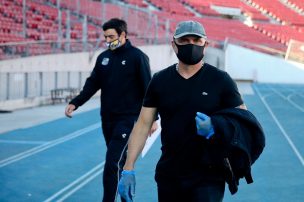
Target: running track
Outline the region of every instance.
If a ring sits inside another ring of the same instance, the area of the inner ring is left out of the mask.
[[[0,114],[0,202],[23,202],[60,201],[83,202],[100,202],[102,197],[102,176],[105,153],[105,145],[100,127],[98,101],[93,103],[89,109],[77,112],[73,118],[69,119],[62,116],[65,105],[50,106],[37,109],[28,109],[6,114]],[[254,180],[253,184],[248,185],[242,180],[237,194],[232,196],[227,188],[224,202],[304,202],[304,176],[304,85],[268,84],[252,84],[253,93],[242,94],[247,106],[257,117],[263,126],[266,136],[266,147],[261,157],[253,166],[252,171]],[[160,141],[157,137],[156,140],[144,157],[139,159],[136,165],[137,181],[135,202],[157,202],[156,186],[153,178],[155,166],[160,154]],[[8,124],[14,126],[9,129]],[[39,114],[39,110],[44,112]]]

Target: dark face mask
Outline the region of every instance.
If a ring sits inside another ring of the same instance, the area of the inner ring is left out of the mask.
[[[200,46],[192,44],[183,45],[179,45],[174,42],[176,45],[178,49],[178,51],[177,56],[179,60],[186,64],[191,65],[197,64],[199,62],[203,59],[204,55],[204,50],[205,46]]]

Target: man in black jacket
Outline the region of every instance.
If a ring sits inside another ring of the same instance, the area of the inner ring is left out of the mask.
[[[100,88],[101,90],[101,107],[102,127],[105,140],[107,146],[106,161],[104,168],[103,181],[104,191],[103,202],[114,202],[117,194],[117,185],[122,167],[125,161],[127,144],[130,132],[139,114],[146,89],[151,78],[151,74],[148,57],[140,50],[132,45],[127,38],[127,26],[126,22],[120,19],[114,18],[103,24],[104,35],[108,49],[101,53],[98,57],[94,68],[91,74],[87,79],[83,88],[79,95],[72,100],[65,109],[65,115],[70,118],[72,113],[80,106],[90,99]],[[155,122],[151,129],[151,133],[158,128]]]

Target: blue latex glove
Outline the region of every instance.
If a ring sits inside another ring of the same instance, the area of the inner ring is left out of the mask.
[[[195,118],[196,122],[197,134],[206,138],[207,139],[209,139],[214,133],[214,129],[212,124],[211,121],[210,117],[203,113],[199,112],[197,112],[197,116]]]
[[[135,176],[135,171],[133,170],[123,170],[121,174],[121,178],[118,184],[118,189],[120,196],[126,200],[126,202],[132,202],[135,195],[135,183],[136,185]]]

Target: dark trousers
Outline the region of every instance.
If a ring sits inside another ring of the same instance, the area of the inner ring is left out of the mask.
[[[131,131],[134,125],[135,119],[133,118],[129,118],[127,119],[118,120],[112,121],[103,121],[102,126],[103,132],[107,147],[106,158],[104,169],[103,178],[103,183],[104,191],[103,202],[113,202],[117,200],[118,194],[117,185],[120,178],[121,171],[126,159],[127,142]],[[122,199],[123,202],[126,201]]]
[[[194,186],[186,188],[181,186],[180,185],[180,184],[175,182],[175,183],[168,182],[162,183],[158,183],[158,201],[161,202],[222,202],[223,200],[225,188],[225,182],[223,181],[209,182],[204,182],[206,181],[199,183]]]

